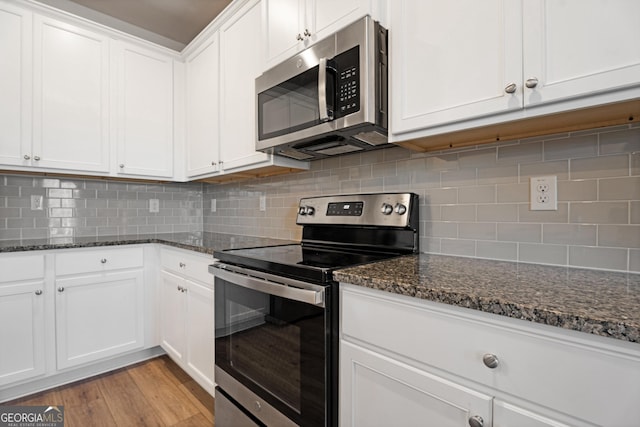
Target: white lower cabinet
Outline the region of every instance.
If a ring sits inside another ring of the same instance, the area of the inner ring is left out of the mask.
[[[170,357],[207,391],[213,395],[215,386],[214,377],[214,303],[213,276],[208,273],[208,266],[214,260],[209,256],[201,256],[183,251],[161,248],[161,270],[159,295],[160,301],[160,344]]]
[[[340,426],[425,425],[443,426],[502,427],[596,426],[631,427],[640,417],[640,345],[531,323],[345,284],[341,284],[340,399]]]
[[[341,382],[348,380],[348,384],[342,384],[341,425],[367,427],[400,425],[405,426],[428,426],[448,427],[465,426],[472,416],[477,420],[491,420],[492,397],[475,391],[427,372],[402,363],[362,347],[343,341],[340,348],[342,377]]]
[[[143,274],[141,269],[137,271],[111,273],[56,280],[56,305],[57,369],[65,369],[119,354],[128,351],[142,348],[144,344],[143,295]]]
[[[41,376],[45,371],[45,308],[44,255],[11,255],[0,257],[0,331],[0,387],[19,381]]]
[[[56,337],[57,369],[65,369],[144,347],[144,294],[143,251],[142,247],[130,248],[93,250],[79,253],[63,253],[56,256],[55,304],[56,320]]]

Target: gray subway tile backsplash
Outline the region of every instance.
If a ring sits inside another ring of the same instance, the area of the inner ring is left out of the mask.
[[[430,153],[417,153],[399,147],[313,161],[310,171],[226,184],[180,183],[162,184],[15,175],[0,175],[0,239],[39,238],[67,239],[73,236],[99,236],[130,233],[197,231],[230,233],[297,240],[301,237],[301,228],[295,224],[297,207],[300,197],[344,193],[395,191],[412,191],[420,196],[421,234],[420,243],[422,252],[640,272],[640,127],[630,125],[533,138]],[[540,175],[557,175],[559,211],[535,212],[529,210],[529,177]],[[43,211],[31,211],[30,195],[42,195],[45,201]],[[149,199],[160,200],[160,212],[149,213]],[[261,213],[258,203],[259,196],[266,196],[267,210]],[[215,197],[217,210],[212,214],[210,206]]]

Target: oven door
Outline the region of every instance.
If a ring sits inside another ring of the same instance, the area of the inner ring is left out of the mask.
[[[217,262],[211,270],[215,276],[215,350],[216,380],[219,386],[246,411],[266,425],[280,425],[326,426],[329,384],[332,359],[331,316],[326,306],[330,288],[282,278],[223,264]]]

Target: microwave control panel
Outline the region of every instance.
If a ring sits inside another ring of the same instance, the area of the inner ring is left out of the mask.
[[[339,55],[334,58],[337,74],[337,86],[335,116],[340,117],[356,112],[360,110],[360,92],[359,47],[357,46]]]

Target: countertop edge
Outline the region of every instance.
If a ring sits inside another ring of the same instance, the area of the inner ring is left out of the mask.
[[[524,304],[501,297],[487,297],[464,292],[459,292],[449,289],[440,289],[436,286],[415,285],[376,277],[375,272],[359,273],[345,269],[334,272],[335,281],[414,298],[478,311],[565,329],[635,343],[640,343],[640,325],[636,322],[625,319],[613,312],[611,317],[596,316],[569,309],[565,312],[534,303]]]

